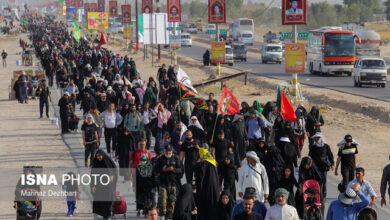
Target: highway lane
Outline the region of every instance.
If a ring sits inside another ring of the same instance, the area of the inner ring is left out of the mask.
[[[298,75],[298,80],[301,84],[326,88],[359,96],[390,102],[390,83],[384,88],[378,88],[374,86],[363,86],[361,89],[353,86],[353,77],[341,76],[333,76],[323,77],[306,72]],[[242,70],[249,70],[253,72],[248,78],[260,76],[277,79],[286,80],[291,79],[291,74],[284,73],[284,63],[280,64],[261,64],[261,55],[259,54],[255,57],[248,57],[247,62],[235,62],[233,67]],[[178,55],[183,55],[194,59],[201,60],[202,56],[206,49],[206,47],[195,45],[191,47],[183,47]]]

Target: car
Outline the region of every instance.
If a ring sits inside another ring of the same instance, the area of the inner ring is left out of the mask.
[[[181,45],[182,47],[185,46],[191,47],[192,45],[192,39],[190,34],[188,33],[182,33],[181,36]]]
[[[231,66],[233,66],[234,62],[234,58],[233,51],[232,47],[228,45],[226,45],[225,48],[225,64],[227,64]]]
[[[273,62],[281,64],[283,59],[283,53],[282,44],[264,44],[262,48],[261,57],[263,65],[264,64],[269,62]]]
[[[367,84],[376,85],[379,87],[385,88],[387,83],[387,68],[385,60],[381,58],[377,57],[361,57],[363,58],[358,58],[356,62],[355,63],[353,72],[354,76],[353,75],[354,85],[356,87],[362,87],[363,84]]]
[[[233,44],[233,56],[234,60],[238,60],[246,62],[247,60],[247,48],[244,44],[240,43],[237,43]]]
[[[187,27],[187,32],[193,34],[197,34],[198,30],[196,25],[194,24],[190,24],[188,28]]]

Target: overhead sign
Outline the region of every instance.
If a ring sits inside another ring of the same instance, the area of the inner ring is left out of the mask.
[[[108,21],[108,13],[104,12],[88,12],[88,29],[91,30],[96,30],[107,29],[109,28]]]
[[[153,13],[153,1],[151,0],[142,0],[142,13]]]
[[[211,45],[211,61],[214,63],[224,63],[225,61],[225,42],[212,42]]]
[[[118,15],[118,2],[116,1],[109,1],[109,16],[112,17],[117,17]]]
[[[167,31],[172,31],[173,29],[173,27],[167,27],[167,29],[166,27]],[[181,31],[183,29],[180,27],[176,27],[176,29],[177,31]]]
[[[303,24],[307,24],[307,1],[305,0],[282,0],[282,24],[285,25]]]
[[[226,23],[226,5],[225,0],[210,0],[208,1],[209,13],[209,23],[211,24],[222,23]]]
[[[280,35],[281,38],[284,39],[291,39],[292,37],[292,33],[290,32],[282,32]],[[307,39],[308,37],[308,32],[298,32],[298,36],[296,36],[300,39]]]
[[[170,48],[173,52],[173,50],[178,51],[181,49],[181,35],[169,35]]]
[[[168,20],[170,22],[181,22],[181,5],[180,0],[167,0],[167,4]]]
[[[131,23],[131,5],[121,5],[122,17],[122,23]]]
[[[222,29],[221,31],[220,29],[220,34],[227,34],[227,30]]]
[[[285,45],[285,72],[288,73],[304,73],[305,71],[305,44],[293,44],[289,43]]]

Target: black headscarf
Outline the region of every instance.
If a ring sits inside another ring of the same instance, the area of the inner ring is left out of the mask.
[[[192,216],[192,212],[195,208],[195,202],[193,194],[193,190],[191,184],[186,184],[181,187],[179,194],[176,201],[173,216],[173,220],[191,220]]]
[[[233,199],[229,191],[223,191],[221,194],[219,199],[217,208],[218,212],[218,220],[230,220],[231,218],[231,216],[234,205]],[[229,197],[229,201],[225,206],[222,202],[222,197],[225,195]]]

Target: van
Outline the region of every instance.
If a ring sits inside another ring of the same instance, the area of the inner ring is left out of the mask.
[[[239,42],[244,44],[247,45],[251,45],[252,47],[253,43],[253,33],[250,31],[243,31],[239,32],[238,36],[238,40]]]
[[[238,60],[246,62],[247,60],[247,49],[245,45],[241,43],[235,43],[234,42],[233,47],[234,60]]]
[[[230,64],[228,65],[233,66],[234,60],[233,50],[231,46],[227,45],[225,47],[225,64]]]
[[[181,45],[182,47],[186,46],[191,47],[192,45],[192,39],[190,34],[188,33],[182,33],[181,36]]]
[[[386,62],[381,58],[376,58],[364,57],[362,58],[358,58],[356,62],[355,61],[354,72],[354,76],[353,78],[355,87],[362,87],[363,84],[373,84],[378,86],[376,87],[380,87],[384,88],[386,87],[387,79],[387,69]]]
[[[261,51],[262,51],[261,54],[262,63],[264,64],[269,62],[273,62],[281,64],[283,59],[282,45],[280,44],[264,44]]]

